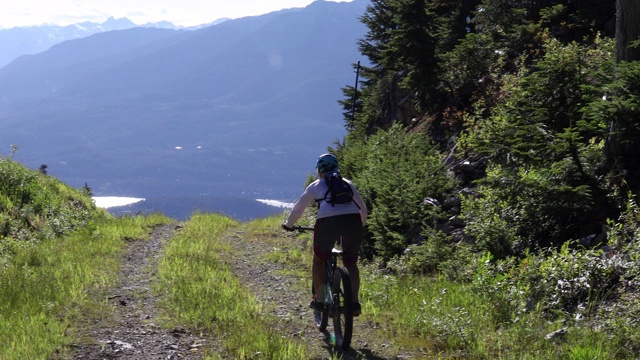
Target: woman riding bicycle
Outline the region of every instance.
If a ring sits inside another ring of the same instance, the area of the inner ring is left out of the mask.
[[[315,295],[324,293],[324,285],[327,281],[325,273],[326,262],[336,241],[341,240],[343,255],[342,260],[350,275],[353,301],[353,316],[358,316],[361,312],[361,307],[358,296],[360,279],[357,263],[364,225],[368,216],[366,206],[358,191],[349,180],[344,179],[351,188],[352,192],[352,201],[344,203],[334,203],[331,198],[325,175],[338,172],[338,162],[335,156],[328,154],[324,154],[317,158],[316,167],[318,178],[308,186],[293,207],[287,219],[282,225],[285,230],[290,231],[294,230],[293,226],[303,214],[305,209],[314,202],[318,202],[318,209],[316,222],[314,226],[313,247],[314,254],[312,268],[313,283],[316,292],[309,306],[316,310],[322,310],[322,297]]]

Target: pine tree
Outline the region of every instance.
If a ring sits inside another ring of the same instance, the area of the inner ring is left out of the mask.
[[[406,126],[419,114],[439,103],[439,82],[438,77],[439,69],[437,53],[441,20],[435,12],[436,2],[428,0],[373,0],[361,20],[369,29],[365,37],[359,41],[359,48],[363,55],[367,56],[371,66],[362,68],[363,83],[362,92],[362,113],[358,124],[347,123],[348,127],[369,135],[374,133],[379,129],[388,129],[392,124],[397,122]],[[350,88],[345,88],[345,94],[349,94]]]
[[[632,191],[637,191],[640,187],[640,168],[637,164],[637,157],[640,152],[640,122],[638,90],[640,86],[639,66],[640,56],[640,22],[637,21],[640,16],[640,2],[633,0],[617,0],[616,52],[616,61],[619,65],[616,75],[616,79],[614,98],[608,112],[611,117],[609,133],[605,150],[605,155],[609,168],[620,177],[624,178]]]
[[[616,38],[617,42],[616,51],[616,62],[627,61],[627,62],[640,60],[640,22],[637,20],[640,19],[640,2],[633,0],[617,0],[617,15]]]

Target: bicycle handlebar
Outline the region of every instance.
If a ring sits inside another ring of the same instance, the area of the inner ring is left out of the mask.
[[[294,226],[290,228],[291,227],[288,227],[284,224],[281,225],[281,226],[284,230],[292,232],[295,231],[301,232],[306,231],[314,231],[314,228],[312,227]]]

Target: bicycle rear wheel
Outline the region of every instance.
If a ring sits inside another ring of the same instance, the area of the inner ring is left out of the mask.
[[[326,306],[324,311],[320,311],[314,310],[314,319],[319,330],[323,332],[327,330],[326,329],[328,324],[329,313],[327,307],[326,309]],[[315,288],[313,284],[312,286],[312,295],[316,294],[315,293]]]
[[[338,267],[334,274],[332,286],[334,303],[332,315],[334,332],[336,341],[336,347],[347,350],[350,345],[352,336],[353,322],[352,302],[351,283],[348,271],[343,267]]]

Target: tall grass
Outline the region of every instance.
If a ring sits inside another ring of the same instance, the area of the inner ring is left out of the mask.
[[[70,187],[57,180],[33,170],[28,169],[12,160],[0,157],[0,263],[9,262],[11,257],[22,248],[30,246],[39,241],[55,238],[88,224],[92,217],[98,214],[107,215],[104,210],[96,209],[90,197],[78,190]]]
[[[73,324],[84,312],[101,305],[93,303],[94,296],[89,296],[107,288],[113,282],[120,267],[119,260],[126,238],[141,238],[147,236],[148,226],[168,221],[168,219],[158,216],[113,219],[105,218],[89,226],[69,234],[64,238],[47,240],[16,253],[10,264],[0,271],[0,359],[45,359],[55,355],[64,357],[66,345],[74,341],[73,334]]]
[[[167,317],[178,323],[200,328],[212,334],[216,334],[220,342],[234,359],[249,359],[260,353],[260,358],[273,359],[306,359],[305,347],[283,338],[269,326],[269,320],[262,315],[262,307],[231,273],[229,263],[232,259],[232,251],[224,237],[228,229],[239,226],[237,222],[220,215],[195,214],[186,224],[184,228],[166,249],[160,262],[158,290],[163,294],[162,307]],[[213,352],[209,356],[215,356]]]
[[[421,350],[427,358],[450,359],[608,359],[629,358],[615,346],[619,346],[609,334],[572,318],[547,319],[535,309],[507,323],[501,321],[502,317],[494,315],[500,312],[499,304],[494,304],[474,290],[470,284],[449,281],[442,277],[398,276],[381,273],[376,266],[370,265],[361,270],[362,278],[361,299],[363,303],[363,320],[371,320],[382,328],[391,342],[403,348]],[[547,338],[548,334],[563,328],[569,329],[566,334]]]
[[[361,264],[362,284],[360,298],[363,305],[363,314],[358,320],[358,324],[372,324],[384,334],[367,333],[368,340],[375,343],[388,343],[424,358],[445,359],[604,359],[631,358],[628,351],[623,351],[613,335],[570,317],[562,317],[552,320],[535,308],[528,311],[518,311],[519,315],[512,313],[514,309],[496,302],[474,288],[477,284],[461,281],[450,281],[443,276],[395,275],[383,269],[379,263]],[[265,260],[284,263],[301,279],[309,278],[308,268],[311,261],[310,243],[312,238],[309,233],[283,233],[277,229],[281,219],[274,217],[252,222],[243,227],[245,237],[271,245],[271,251],[265,254]],[[563,328],[569,329],[566,334],[547,339],[547,335]],[[356,332],[364,330],[356,325]]]

